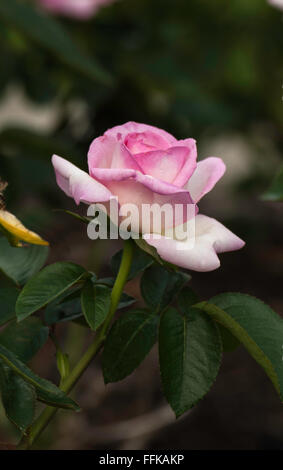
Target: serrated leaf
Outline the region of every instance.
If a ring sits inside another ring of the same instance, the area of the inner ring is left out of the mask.
[[[11,247],[6,238],[0,238],[0,269],[3,273],[17,284],[22,285],[42,268],[46,261],[49,251],[48,247],[37,246],[33,245],[20,248]]]
[[[159,337],[159,347],[160,369],[164,393],[170,405],[178,417],[191,408],[209,391],[217,376],[221,361],[222,346],[219,332],[217,326],[206,314],[195,308],[189,308],[183,317],[174,308],[170,308],[165,311],[160,320]]]
[[[90,281],[87,281],[82,291],[81,296],[81,300],[82,310],[85,318],[91,329],[95,331],[102,324],[106,318],[110,308],[111,302],[111,290],[107,287],[102,285],[94,284]]]
[[[84,268],[73,263],[65,262],[59,262],[46,267],[26,284],[18,297],[16,305],[16,312],[18,320],[22,320],[43,307],[66,291],[77,282],[88,275]]]
[[[91,58],[91,59],[81,52],[68,33],[63,26],[52,17],[41,13],[30,5],[21,2],[17,0],[1,0],[0,5],[0,18],[7,22],[9,26],[13,25],[25,34],[31,39],[60,58],[60,60],[89,77],[102,83],[109,85],[112,81],[108,73]]]
[[[19,428],[21,432],[25,433],[27,429],[32,423],[34,418],[35,412],[36,395],[34,387],[25,381],[19,376],[14,373],[2,360],[0,363],[0,387],[2,400],[6,415],[9,420]]]
[[[19,294],[19,292],[16,288],[10,287],[3,287],[1,288],[0,289],[0,326],[1,326],[15,317],[15,306],[17,298]]]
[[[172,302],[184,286],[192,277],[182,272],[171,272],[156,264],[154,264],[145,271],[141,279],[141,293],[147,305],[156,311],[161,311]]]
[[[245,347],[252,356],[263,368],[273,383],[283,402],[283,369],[282,352],[283,330],[283,320],[268,306],[258,299],[245,294],[235,293],[226,293],[215,296],[208,302],[199,303],[199,307],[231,332]]]
[[[114,382],[121,380],[132,373],[140,364],[156,342],[157,336],[157,329],[159,317],[144,310],[135,310],[126,313],[117,320],[113,325],[107,337],[102,356],[102,364],[105,383]]]
[[[0,357],[6,365],[10,367],[12,371],[18,375],[36,389],[37,397],[39,400],[50,405],[57,407],[75,410],[78,411],[79,409],[78,405],[74,401],[68,397],[57,387],[52,383],[38,376],[26,366],[23,362],[18,359],[16,355],[0,344]]]

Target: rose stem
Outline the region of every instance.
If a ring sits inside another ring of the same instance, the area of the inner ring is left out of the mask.
[[[106,337],[109,326],[118,306],[123,290],[125,284],[127,280],[131,265],[133,256],[133,243],[131,239],[124,242],[124,246],[122,258],[118,274],[111,293],[111,303],[109,312],[104,323],[97,332],[93,342],[66,379],[62,383],[60,388],[63,392],[68,393],[73,389],[77,382],[92,360],[98,353]],[[41,414],[30,428],[27,436],[24,436],[17,448],[20,449],[29,449],[47,426],[59,408],[51,406],[47,406]]]

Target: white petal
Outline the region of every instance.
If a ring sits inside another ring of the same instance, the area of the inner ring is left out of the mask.
[[[243,247],[245,243],[243,241],[215,219],[200,214],[183,226],[184,230],[188,235],[187,241],[179,241],[174,238],[174,234],[172,229],[166,232],[165,236],[157,238],[157,235],[147,234],[144,237],[148,243],[156,248],[161,258],[169,262],[184,268],[202,272],[215,270],[221,265],[217,253],[237,250]]]

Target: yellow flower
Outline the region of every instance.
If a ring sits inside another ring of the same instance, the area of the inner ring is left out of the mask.
[[[2,230],[9,240],[12,245],[18,247],[22,246],[21,241],[27,242],[31,244],[48,246],[50,244],[43,239],[36,233],[27,229],[14,215],[3,209],[0,209],[0,230]]]

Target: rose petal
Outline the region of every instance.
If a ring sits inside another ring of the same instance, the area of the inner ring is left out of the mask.
[[[113,137],[123,143],[127,135],[133,133],[144,133],[149,132],[154,134],[158,136],[167,142],[167,147],[173,146],[177,141],[172,135],[163,130],[156,127],[144,124],[133,122],[128,122],[122,125],[113,127],[105,132],[105,135]]]
[[[104,136],[95,139],[90,146],[88,154],[88,163],[90,176],[93,176],[95,171],[100,169],[105,170],[112,170],[112,172],[107,172],[104,174],[108,175],[107,179],[119,179],[119,174],[130,176],[134,173],[128,170],[133,170],[142,171],[131,154],[125,146],[117,141],[114,137],[104,135]],[[126,170],[125,174],[122,170]]]
[[[196,203],[206,194],[212,189],[225,172],[226,167],[223,161],[219,158],[213,157],[209,157],[199,162],[196,169],[189,180],[185,187],[190,193],[192,198]]]
[[[196,167],[196,153],[189,147],[176,146],[166,150],[158,150],[135,155],[135,159],[145,174],[152,176],[163,181],[168,182],[181,187],[186,183],[192,174]]]
[[[66,160],[56,155],[53,154],[52,161],[55,171],[57,184],[67,195],[73,198],[78,205],[81,201],[87,204],[91,204],[97,202],[104,202],[108,201],[113,197],[111,193],[108,189],[85,172]]]
[[[162,137],[159,134],[148,131],[144,132],[138,133],[137,132],[133,133],[129,133],[124,140],[124,145],[128,148],[132,155],[148,152],[156,150],[164,150],[168,149],[168,142]]]
[[[155,240],[153,234],[145,234],[144,237],[148,243],[156,248],[159,254],[164,260],[190,270],[205,272],[215,270],[221,265],[217,253],[237,250],[243,247],[245,243],[243,241],[215,219],[200,214],[186,224],[187,233],[193,235],[195,222],[195,238],[194,242],[190,237],[187,241],[179,241],[173,238],[173,230],[167,231],[165,236]]]
[[[170,219],[165,219],[165,224],[160,228],[168,228],[177,224],[185,223],[189,217],[193,217],[197,211],[197,207],[193,203],[189,193],[168,183],[163,182],[147,175],[136,172],[135,175],[129,178],[126,175],[124,179],[111,182],[106,180],[105,183],[115,197],[117,197],[120,205],[129,204],[135,205],[138,211],[137,216],[133,216],[131,220],[132,230],[136,232],[146,232],[152,230],[152,225],[151,220],[142,218],[142,209],[143,205],[152,205],[157,204],[161,206],[169,204],[173,212],[173,217]],[[175,210],[177,204],[180,210]],[[103,170],[106,172],[112,170]]]

